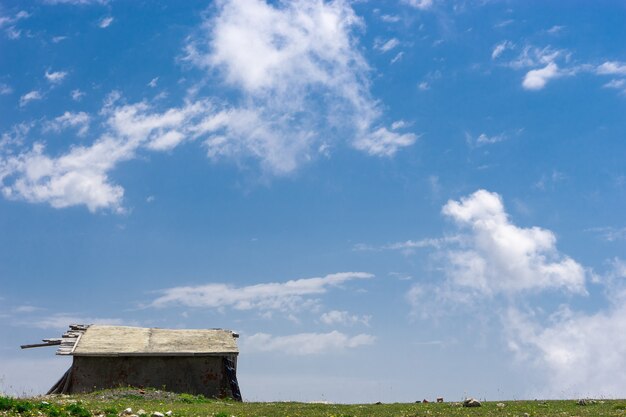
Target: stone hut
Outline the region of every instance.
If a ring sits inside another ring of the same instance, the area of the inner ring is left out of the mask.
[[[25,345],[21,348],[59,345],[56,355],[72,355],[73,362],[70,368],[48,393],[84,393],[102,389],[124,386],[161,389],[174,392],[223,398],[227,397],[241,401],[241,396],[236,375],[238,350],[236,342],[237,334],[231,331],[220,329],[186,330],[97,325],[71,325],[69,330],[60,339],[44,339],[42,344]]]

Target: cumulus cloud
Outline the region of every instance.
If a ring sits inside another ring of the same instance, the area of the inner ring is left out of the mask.
[[[23,107],[33,101],[41,100],[44,96],[38,90],[34,90],[27,93],[20,97],[19,103],[20,107]]]
[[[218,152],[208,151],[210,155],[238,155],[258,157],[265,169],[278,174],[288,173],[313,156],[321,139],[345,137],[351,138],[355,147],[372,155],[391,156],[400,148],[411,145],[416,139],[413,134],[397,134],[380,125],[381,110],[369,91],[369,68],[358,48],[352,31],[363,24],[346,1],[325,2],[294,1],[271,5],[261,0],[230,0],[219,2],[218,13],[204,24],[204,32],[188,45],[186,59],[199,67],[218,72],[226,83],[238,93],[238,100],[233,100],[231,113],[243,115],[244,121],[224,115],[224,133],[207,141],[209,150],[218,144]],[[239,132],[256,132],[254,140],[248,140],[248,135]],[[258,128],[250,129],[250,121]]]
[[[522,85],[525,89],[530,90],[538,90],[543,89],[549,80],[557,78],[563,74],[559,70],[558,65],[552,61],[543,68],[528,71],[524,78]]]
[[[89,129],[90,117],[86,112],[79,112],[75,113],[67,111],[63,114],[44,124],[44,131],[50,131],[59,132],[68,128],[76,128],[80,136],[84,136]]]
[[[370,274],[361,272],[346,272],[327,275],[323,277],[306,278],[281,282],[266,283],[240,287],[236,287],[228,284],[216,283],[198,286],[187,286],[170,288],[161,291],[161,295],[149,304],[150,307],[162,307],[180,305],[189,307],[206,308],[223,308],[228,307],[238,310],[261,310],[296,311],[303,308],[312,306],[315,301],[307,297],[326,293],[331,288],[336,288],[352,280],[368,279],[374,276]]]
[[[509,341],[509,346],[518,356],[519,360],[535,365],[548,381],[548,385],[542,395],[550,397],[565,397],[569,398],[588,397],[624,397],[626,382],[626,375],[623,371],[626,367],[626,305],[622,302],[605,311],[593,314],[575,313],[564,307],[552,316],[547,325],[542,325],[534,315],[525,315],[515,309],[510,309],[504,321]]]
[[[537,227],[522,228],[511,223],[505,210],[500,195],[484,190],[480,190],[458,201],[450,201],[442,208],[442,213],[453,220],[465,234],[458,250],[448,250],[446,274],[456,286],[463,287],[488,295],[534,290],[563,289],[569,292],[582,294],[586,293],[584,268],[571,258],[560,253],[556,247],[556,238],[551,231]]]
[[[251,336],[242,338],[242,350],[248,352],[276,352],[285,353],[291,355],[316,355],[335,352],[341,350],[355,348],[366,345],[372,345],[375,341],[375,337],[368,334],[360,334],[351,337],[343,333],[337,331],[333,331],[328,333],[303,333],[286,336],[273,336],[269,334],[262,333],[258,333]]]

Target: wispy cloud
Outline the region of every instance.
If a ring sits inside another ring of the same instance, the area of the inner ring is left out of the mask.
[[[426,10],[430,9],[433,5],[433,0],[404,0],[402,1],[412,7],[416,8],[420,10]]]
[[[293,355],[303,356],[306,355],[317,355],[331,353],[373,344],[377,338],[368,334],[359,334],[355,336],[349,336],[336,330],[329,333],[303,333],[285,336],[273,336],[269,334],[262,333],[258,333],[248,337],[242,337],[242,350],[248,352],[278,352]]]
[[[13,89],[9,86],[5,84],[1,83],[0,84],[0,95],[8,95],[12,93],[13,91]]]
[[[49,131],[59,132],[68,128],[77,128],[79,136],[84,136],[88,131],[91,118],[86,112],[79,112],[75,113],[67,111],[62,115],[57,117],[52,120],[45,123],[43,128],[44,132]]]
[[[98,26],[103,29],[108,27],[113,23],[114,19],[114,18],[110,16],[102,18],[99,22],[98,25]]]
[[[304,308],[309,308],[315,305],[315,300],[309,297],[326,293],[329,289],[338,287],[351,281],[373,278],[372,274],[360,272],[346,272],[327,275],[323,277],[306,278],[281,282],[276,282],[237,287],[228,284],[214,283],[198,286],[188,286],[171,288],[160,291],[161,295],[150,303],[149,306],[159,308],[170,306],[183,306],[201,308],[223,308],[228,307],[236,310],[287,311],[298,311]]]
[[[43,0],[44,4],[55,5],[63,4],[66,5],[76,5],[80,6],[93,5],[102,5],[107,4],[110,0]]]
[[[33,101],[42,100],[43,96],[40,91],[36,90],[34,90],[27,93],[20,97],[19,103],[20,107],[23,107]]]
[[[70,94],[71,98],[75,101],[80,101],[85,95],[85,93],[78,89],[73,89]]]
[[[368,326],[371,319],[371,315],[364,315],[360,316],[355,314],[351,314],[346,311],[333,310],[328,312],[323,313],[320,317],[321,322],[327,325],[334,325],[338,324],[345,325],[349,325],[362,324]]]
[[[497,44],[493,49],[491,57],[495,60],[507,50],[511,49],[515,46],[514,45],[513,43],[507,40],[506,40]]]
[[[381,40],[377,40],[374,45],[374,48],[384,53],[389,51],[395,48],[400,45],[400,41],[396,38],[392,38],[390,39],[385,41]]]
[[[54,72],[50,71],[46,71],[45,73],[45,77],[50,83],[54,84],[58,84],[62,82],[65,78],[67,76],[67,72],[63,71],[58,71]]]
[[[611,242],[622,240],[626,240],[626,227],[597,227],[595,228],[587,229],[587,231],[596,233],[604,240]]]

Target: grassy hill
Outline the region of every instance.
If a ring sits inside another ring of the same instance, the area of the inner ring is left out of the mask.
[[[112,417],[125,416],[150,417],[156,412],[173,417],[355,417],[462,417],[481,416],[514,417],[536,416],[549,417],[581,417],[626,416],[626,400],[587,400],[585,405],[580,405],[574,400],[550,401],[517,401],[483,402],[480,407],[472,408],[463,407],[461,403],[450,402],[440,403],[346,404],[331,404],[280,402],[259,403],[247,402],[242,403],[210,399],[186,394],[175,394],[157,390],[117,389],[82,395],[23,398],[0,397],[0,417]]]

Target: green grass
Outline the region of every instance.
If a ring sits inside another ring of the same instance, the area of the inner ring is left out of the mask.
[[[7,417],[117,417],[122,410],[130,407],[135,413],[142,409],[147,413],[145,417],[150,417],[151,412],[158,411],[164,413],[171,410],[173,417],[379,417],[522,417],[526,414],[532,417],[594,417],[613,416],[626,417],[626,400],[608,400],[591,402],[584,406],[578,405],[575,400],[561,401],[503,401],[504,407],[498,406],[498,402],[483,402],[483,406],[476,408],[464,408],[458,403],[427,403],[363,404],[326,404],[287,402],[255,403],[212,400],[203,397],[184,394],[160,398],[152,392],[145,394],[151,398],[145,398],[140,395],[127,395],[119,394],[114,398],[107,397],[106,391],[94,394],[24,399],[0,397],[0,417]]]

